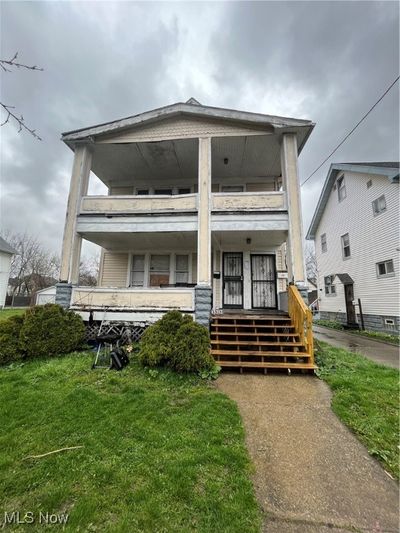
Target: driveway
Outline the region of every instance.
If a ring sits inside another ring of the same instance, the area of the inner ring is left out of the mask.
[[[369,338],[339,330],[313,325],[314,338],[326,342],[336,347],[345,349],[349,351],[359,353],[372,360],[377,363],[399,369],[399,347],[391,344],[373,340]]]
[[[233,374],[223,373],[216,382],[217,387],[237,403],[244,422],[247,446],[255,467],[254,482],[257,498],[266,515],[263,531],[269,533],[314,533],[359,531],[366,532],[398,532],[398,489],[397,485],[344,425],[339,421],[330,408],[331,395],[329,387],[322,381],[312,376],[305,376]]]

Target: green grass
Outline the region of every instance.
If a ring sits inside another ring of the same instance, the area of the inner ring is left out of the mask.
[[[394,369],[379,365],[357,354],[333,347],[328,344],[317,341],[316,360],[319,367],[318,373],[330,386],[334,393],[332,403],[332,408],[337,415],[358,437],[367,448],[370,454],[377,458],[394,477],[399,478],[399,372]]]
[[[0,461],[0,522],[4,511],[70,513],[65,531],[138,532],[244,532],[259,532],[261,519],[250,478],[251,467],[244,442],[244,431],[236,405],[212,386],[194,377],[174,374],[166,370],[146,371],[134,362],[121,373],[104,370],[90,370],[92,354],[74,354],[60,358],[36,361],[0,368],[0,414],[1,424],[0,447],[2,451]],[[83,445],[82,449],[67,451],[41,458],[24,460],[26,456],[40,454],[63,447]],[[43,531],[43,525],[35,524],[23,526],[9,526],[14,531]]]
[[[355,334],[363,336],[374,339],[379,341],[383,341],[392,343],[397,344],[399,343],[399,335],[395,333],[391,334],[382,332],[377,332],[369,330],[346,330],[347,333]],[[344,331],[345,329],[341,323],[333,321],[320,319],[322,320],[314,320],[314,324],[337,330],[341,330]]]
[[[8,318],[11,316],[24,314],[27,308],[23,307],[24,308],[12,308],[0,309],[0,320]]]

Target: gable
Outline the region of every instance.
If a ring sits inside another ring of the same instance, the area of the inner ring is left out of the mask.
[[[178,117],[166,118],[149,124],[139,125],[126,130],[112,133],[97,138],[95,142],[102,143],[122,143],[145,142],[190,138],[197,138],[203,136],[219,137],[230,136],[243,136],[273,134],[273,127],[264,126],[263,128],[239,125],[236,125],[228,121],[204,119],[200,118],[183,116],[176,116]]]

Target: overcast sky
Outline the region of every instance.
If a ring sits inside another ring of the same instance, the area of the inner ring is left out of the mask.
[[[399,74],[399,4],[395,2],[222,2],[218,3],[54,2],[2,2],[1,7],[1,58],[10,58],[18,50],[21,62],[43,66],[44,72],[20,71],[1,75],[1,101],[15,107],[44,140],[39,142],[25,132],[18,133],[14,123],[1,127],[1,227],[37,234],[51,250],[60,251],[73,154],[60,140],[61,132],[101,123],[194,97],[202,104],[314,120],[316,126],[300,157],[300,179],[304,180],[319,164],[371,106]],[[399,90],[398,83],[330,162],[399,160]],[[307,229],[329,166],[327,162],[302,189],[304,228]]]

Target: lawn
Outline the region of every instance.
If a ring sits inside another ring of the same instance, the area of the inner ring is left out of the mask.
[[[134,363],[120,373],[104,370],[90,370],[91,354],[85,353],[0,368],[0,416],[2,423],[0,438],[1,457],[0,462],[0,522],[6,511],[34,512],[69,513],[69,518],[64,531],[139,532],[197,531],[202,532],[254,532],[260,529],[261,518],[250,479],[251,466],[244,442],[244,432],[236,404],[211,386],[197,378],[174,374],[165,370],[145,370]],[[36,524],[5,526],[13,531],[42,531],[43,526]],[[65,451],[37,459],[24,459],[68,446],[84,446],[79,449]]]
[[[12,308],[0,309],[0,320],[8,318],[11,316],[24,314],[27,308],[23,307],[24,308]]]
[[[346,330],[341,323],[333,321],[320,319],[322,320],[314,320],[314,324],[337,330],[345,331],[352,334],[359,335],[379,341],[390,342],[388,343],[399,344],[399,335],[395,333],[387,333],[368,330]]]
[[[388,472],[395,477],[399,478],[399,372],[394,369],[379,365],[361,356],[342,349],[335,348],[325,343],[317,341],[316,360],[319,367],[318,373],[330,386],[334,393],[332,403],[332,408],[337,415],[358,437],[367,448],[370,454],[377,458]]]

